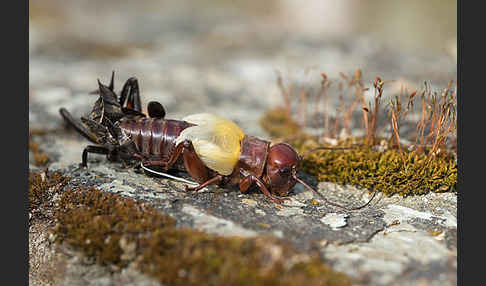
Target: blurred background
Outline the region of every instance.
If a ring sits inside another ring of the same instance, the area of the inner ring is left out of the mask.
[[[348,74],[361,69],[364,79],[372,82],[377,76],[412,86],[422,86],[424,81],[430,81],[432,85],[445,88],[448,82],[456,79],[457,45],[457,2],[453,0],[401,1],[374,0],[360,1],[351,0],[329,1],[317,0],[295,1],[288,0],[242,1],[203,0],[199,1],[132,1],[126,0],[82,1],[43,0],[29,2],[29,47],[30,125],[37,125],[41,116],[51,126],[59,123],[58,107],[64,106],[77,116],[89,111],[94,101],[87,93],[97,88],[96,78],[107,84],[112,70],[116,71],[115,89],[119,90],[126,79],[133,75],[139,78],[144,106],[150,100],[157,100],[164,104],[169,116],[174,118],[203,110],[229,117],[259,135],[261,131],[256,123],[264,111],[277,105],[281,99],[275,80],[277,70],[287,82],[294,81],[319,83],[321,71],[332,77],[338,77],[339,71]]]

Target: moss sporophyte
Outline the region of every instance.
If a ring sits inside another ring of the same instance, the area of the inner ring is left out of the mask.
[[[351,280],[343,274],[335,272],[321,260],[318,254],[302,255],[285,242],[273,237],[244,238],[240,237],[220,237],[189,228],[176,228],[174,219],[166,215],[146,204],[114,194],[107,193],[94,188],[79,188],[63,190],[69,179],[58,173],[29,173],[31,204],[36,204],[42,197],[44,203],[52,199],[52,194],[58,194],[54,214],[56,224],[52,230],[57,243],[66,244],[94,259],[97,263],[122,268],[133,262],[140,271],[155,277],[162,283],[170,285],[351,285]]]
[[[451,83],[442,93],[432,92],[428,84],[423,92],[414,91],[396,96],[388,107],[392,137],[388,138],[379,138],[379,117],[381,99],[384,89],[384,81],[377,77],[374,83],[374,105],[367,106],[363,100],[364,87],[359,69],[353,77],[342,76],[347,84],[338,84],[338,91],[343,92],[345,85],[356,94],[346,110],[342,95],[339,111],[342,116],[329,119],[324,109],[324,120],[318,119],[323,116],[317,112],[317,104],[311,118],[315,120],[313,127],[320,127],[324,133],[319,136],[311,135],[303,131],[310,125],[296,118],[309,118],[308,114],[302,113],[292,116],[291,107],[292,99],[299,99],[298,104],[302,104],[301,98],[284,88],[280,78],[277,83],[282,91],[284,106],[268,111],[260,121],[263,128],[277,141],[284,141],[293,146],[302,156],[300,169],[315,176],[318,180],[358,186],[389,195],[398,194],[403,196],[450,191],[455,192],[457,185],[457,164],[454,151],[455,125],[455,103],[456,95]],[[413,108],[413,102],[415,97],[420,97],[422,109],[416,127],[415,149],[400,142],[400,123]],[[340,139],[338,135],[340,129],[349,135],[351,123],[351,114],[359,107],[363,107],[360,112],[365,136]],[[301,93],[308,97],[307,102],[325,100],[332,82],[323,74],[321,93],[315,95],[314,100],[305,90]],[[346,150],[321,150],[305,153],[309,150],[320,147],[334,148],[339,147],[350,148]],[[402,97],[407,99],[406,107],[402,106]],[[333,145],[325,142],[324,138],[331,139]],[[298,108],[304,112],[307,108]]]

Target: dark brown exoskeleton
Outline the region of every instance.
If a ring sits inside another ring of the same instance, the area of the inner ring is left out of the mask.
[[[221,186],[237,185],[242,193],[246,193],[254,183],[268,197],[279,204],[289,198],[279,198],[275,196],[287,196],[298,181],[308,188],[317,192],[296,176],[300,158],[296,151],[289,145],[285,143],[272,144],[268,141],[244,134],[238,126],[231,121],[209,114],[198,114],[189,116],[181,120],[165,119],[165,110],[159,102],[150,102],[147,107],[149,118],[142,112],[138,81],[133,77],[126,81],[121,91],[119,99],[114,90],[114,72],[110,84],[106,86],[99,82],[99,97],[88,117],[81,117],[82,124],[74,119],[66,109],[61,108],[60,112],[64,119],[82,135],[95,144],[86,147],[83,152],[81,165],[87,167],[87,153],[106,154],[109,160],[120,161],[126,166],[141,165],[144,169],[157,174],[158,170],[165,172],[171,169],[185,171],[200,185],[190,188],[186,185],[186,190],[197,191],[211,184],[215,183]],[[345,208],[324,199],[329,204]],[[362,208],[368,203],[354,209]]]

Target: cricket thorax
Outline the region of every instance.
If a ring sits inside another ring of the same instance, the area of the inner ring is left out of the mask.
[[[260,179],[264,171],[265,164],[267,159],[270,142],[253,136],[245,136],[241,143],[241,152],[236,168],[245,176],[249,175],[253,175]]]

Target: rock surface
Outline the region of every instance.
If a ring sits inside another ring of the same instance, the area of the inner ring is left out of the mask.
[[[280,70],[288,80],[319,82],[319,72],[335,75],[339,72],[351,72],[360,67],[369,80],[379,76],[392,79],[403,78],[420,85],[425,79],[442,86],[455,77],[455,61],[438,57],[421,57],[391,53],[363,38],[334,41],[288,39],[272,25],[259,24],[259,33],[248,33],[248,18],[233,11],[220,19],[210,18],[211,11],[205,8],[197,18],[186,8],[173,8],[177,13],[164,12],[165,20],[155,21],[155,14],[148,13],[144,23],[150,28],[123,37],[123,31],[133,31],[133,17],[123,23],[115,7],[106,18],[106,25],[112,25],[121,45],[150,38],[149,47],[137,47],[118,57],[93,56],[86,46],[79,44],[68,50],[53,46],[52,41],[61,37],[75,43],[73,31],[87,24],[93,15],[86,13],[86,19],[73,20],[69,27],[57,27],[62,31],[56,36],[50,28],[52,24],[40,21],[31,23],[30,31],[29,104],[29,129],[55,130],[57,132],[34,138],[50,159],[49,170],[60,170],[73,178],[69,185],[95,186],[103,190],[145,201],[175,218],[178,226],[188,226],[220,235],[256,236],[270,234],[288,241],[301,251],[319,250],[323,258],[337,270],[347,273],[362,285],[456,285],[457,231],[457,194],[445,193],[406,198],[377,196],[369,206],[358,211],[348,212],[325,204],[319,197],[297,185],[284,204],[279,206],[265,199],[262,193],[241,194],[237,189],[222,189],[210,186],[196,194],[184,192],[184,184],[173,180],[147,175],[132,169],[124,169],[100,155],[89,155],[89,169],[79,169],[82,150],[89,143],[72,130],[65,129],[58,110],[64,106],[77,118],[90,111],[97,96],[87,94],[97,88],[96,78],[107,84],[112,70],[116,70],[115,90],[119,90],[126,79],[135,75],[140,81],[143,104],[155,99],[163,104],[170,118],[178,118],[201,111],[214,113],[232,119],[248,134],[269,139],[258,123],[264,112],[280,103],[281,99],[275,80],[275,70]],[[61,285],[155,285],[154,281],[130,268],[115,276],[99,266],[79,262],[80,255],[60,256],[46,246],[45,225],[37,224],[30,227],[31,285],[44,285],[44,281],[62,281]],[[306,174],[299,174],[315,186],[328,200],[350,206],[362,204],[370,198],[368,191],[324,182],[318,183]],[[94,31],[85,38],[102,46],[107,40]],[[49,277],[39,277],[42,269],[58,269],[64,267],[62,272],[51,271]],[[138,15],[153,9],[150,5],[134,11]],[[30,157],[30,170],[38,169]],[[62,15],[72,15],[72,11],[66,8]],[[92,11],[90,7],[83,7],[82,11]],[[310,66],[315,72],[305,72]],[[152,38],[142,33],[153,33]]]

